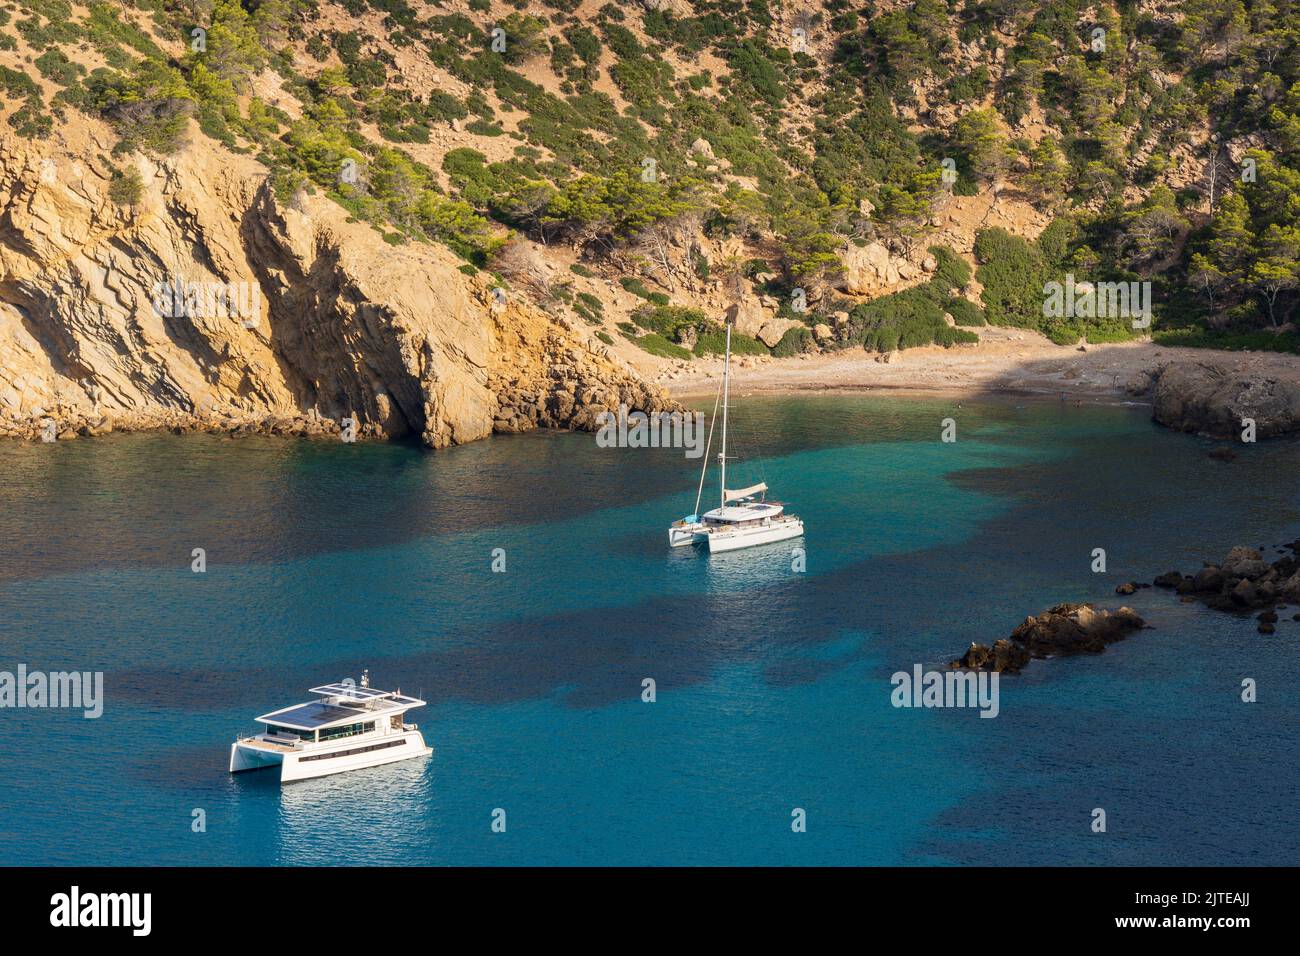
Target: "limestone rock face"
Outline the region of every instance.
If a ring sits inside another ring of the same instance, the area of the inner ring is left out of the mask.
[[[733,326],[734,331],[753,337],[757,336],[759,332],[772,318],[771,314],[763,309],[754,298],[747,298],[742,301],[728,307],[724,315],[724,321]]]
[[[1182,362],[1168,365],[1156,376],[1153,395],[1153,416],[1156,421],[1174,429],[1223,438],[1240,438],[1243,418],[1255,421],[1256,437],[1265,438],[1300,431],[1300,385],[1270,377],[1258,372],[1230,370],[1207,362]]]
[[[712,147],[708,140],[699,137],[692,142],[689,148],[689,153],[700,156],[707,159],[714,159],[715,155]]]
[[[599,410],[625,405],[650,412],[677,406],[613,360],[585,332],[563,325],[518,296],[498,302],[485,278],[461,274],[459,261],[442,246],[411,243],[394,247],[324,197],[276,198],[261,166],[199,137],[179,155],[160,161],[134,160],[146,186],[138,206],[120,207],[107,197],[111,172],[92,151],[52,157],[13,137],[0,138],[0,436],[36,437],[47,432],[92,435],[112,430],[155,427],[253,429],[285,434],[325,434],[350,417],[363,438],[416,434],[434,448],[534,426],[592,428]]]
[[[642,5],[648,10],[669,13],[678,16],[690,16],[693,12],[691,5],[685,0],[641,0]]]
[[[887,247],[878,242],[871,242],[860,247],[852,243],[847,244],[841,255],[843,271],[841,282],[843,291],[855,295],[877,295],[894,289],[902,280],[898,263],[891,255]]]
[[[792,328],[801,327],[803,323],[793,320],[778,317],[767,320],[758,331],[756,337],[771,349],[780,342],[786,331]]]

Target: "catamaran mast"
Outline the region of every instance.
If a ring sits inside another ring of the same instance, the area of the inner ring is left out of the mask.
[[[697,497],[692,515],[694,520],[698,520],[700,506],[702,499],[703,488],[707,474],[708,455],[711,450],[712,439],[717,421],[717,414],[721,397],[721,386],[715,394],[715,404],[709,418],[709,428],[699,484],[697,490]]]
[[[726,345],[724,362],[723,407],[721,450],[719,455],[721,475],[721,507],[726,507],[726,457],[729,389],[729,364],[731,325],[726,323]]]

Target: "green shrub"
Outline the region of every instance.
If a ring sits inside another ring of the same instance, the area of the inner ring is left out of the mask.
[[[967,262],[947,246],[935,246],[929,247],[928,252],[936,258],[937,268],[930,281],[938,284],[942,290],[948,292],[958,291],[965,288],[971,277],[971,269]]]
[[[639,327],[655,331],[672,340],[678,340],[683,329],[690,328],[700,331],[711,325],[701,310],[680,306],[656,304],[639,307],[632,316]]]
[[[476,119],[468,123],[465,128],[469,132],[478,135],[493,137],[504,135],[504,129],[497,124],[480,119]]]
[[[1291,353],[1300,353],[1300,338],[1294,331],[1279,334],[1268,331],[1219,331],[1198,327],[1181,327],[1155,331],[1152,337],[1157,344],[1170,347],[1177,346],[1209,348],[1239,351],[1265,351]]]
[[[990,325],[1007,325],[1038,329],[1043,325],[1044,284],[1047,280],[1047,267],[1042,255],[1035,245],[1024,238],[1013,235],[1000,228],[991,228],[978,231],[974,247],[974,254],[978,264],[976,276],[983,287],[982,296],[986,319]]]
[[[603,319],[603,304],[599,298],[589,292],[579,292],[573,304],[573,310],[589,324],[600,325]]]
[[[724,355],[726,350],[726,330],[710,322],[705,330],[699,333],[694,349],[695,355],[700,356],[709,354]],[[762,342],[755,338],[733,330],[730,344],[732,355],[767,355],[771,352]]]
[[[885,352],[933,344],[949,347],[957,343],[978,342],[978,336],[965,330],[949,327],[943,319],[943,282],[933,282],[911,288],[857,306],[851,311],[848,326],[848,342],[861,345],[869,351]]]
[[[638,277],[624,277],[619,280],[621,285],[624,289],[653,304],[660,306],[667,306],[670,300],[665,294],[650,291]]]
[[[123,170],[114,169],[111,175],[108,193],[110,198],[115,204],[123,206],[133,206],[139,203],[143,195],[143,180],[138,170],[132,165]]]
[[[782,336],[778,343],[772,349],[772,355],[779,357],[789,357],[801,353],[813,351],[815,347],[815,341],[810,331],[805,327],[790,327]]]
[[[1047,282],[1064,282],[1064,273],[1073,268],[1067,264],[1052,265],[1038,244],[1010,234],[998,227],[977,232],[974,252],[979,265],[976,276],[983,286],[982,298],[987,321],[992,325],[1010,325],[1038,330],[1056,344],[1072,344],[1082,338],[1092,342],[1124,341],[1133,338],[1131,319],[1126,317],[1053,316],[1045,314]],[[1063,255],[1065,246],[1057,229],[1049,230],[1049,247],[1055,256]],[[1111,281],[1097,274],[1094,281]]]
[[[124,152],[136,148],[165,155],[177,151],[183,140],[188,119],[195,106],[195,96],[179,71],[165,62],[147,58],[138,62],[129,73],[103,69],[95,69],[84,82],[83,106],[99,111],[114,125],[121,139],[114,152]]]
[[[736,80],[746,88],[754,98],[771,106],[780,106],[784,101],[786,93],[780,68],[774,60],[772,49],[756,39],[746,39],[736,46],[729,57],[728,64]]]
[[[686,349],[669,341],[657,332],[651,332],[642,336],[626,335],[630,340],[643,349],[651,354],[665,358],[688,359],[692,358],[692,353]]]
[[[967,299],[955,297],[948,300],[944,307],[947,312],[952,315],[957,326],[970,327],[985,326],[986,322],[983,311],[979,306]]]
[[[56,48],[51,48],[34,60],[35,65],[42,75],[61,86],[66,87],[77,81],[79,77],[85,74],[85,69],[79,64],[70,61],[66,55]]]
[[[537,17],[517,12],[506,16],[499,25],[505,33],[505,50],[503,56],[506,61],[513,65],[519,65],[539,55],[547,49],[547,42],[545,34],[546,23]]]
[[[113,6],[105,2],[91,2],[85,24],[86,34],[95,48],[103,54],[118,48],[120,44],[125,44],[144,56],[161,59],[165,55],[148,34],[133,25],[122,20]]]

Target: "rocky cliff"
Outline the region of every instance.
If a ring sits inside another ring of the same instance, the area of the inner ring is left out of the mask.
[[[1240,439],[1248,423],[1253,423],[1251,440],[1300,432],[1300,383],[1292,376],[1281,376],[1262,369],[1243,368],[1223,360],[1205,361],[1171,363],[1155,373],[1152,396],[1154,420],[1173,429],[1220,438]]]
[[[291,434],[336,433],[351,418],[359,436],[394,437],[415,433],[434,448],[536,427],[591,427],[599,410],[619,404],[652,412],[674,406],[661,392],[615,361],[589,333],[558,321],[509,291],[497,291],[487,274],[468,275],[445,247],[410,243],[395,246],[322,195],[278,200],[261,165],[196,135],[185,149],[165,160],[131,159],[145,186],[134,203],[111,199],[112,168],[94,131],[55,150],[10,137],[0,138],[0,436],[35,438],[143,428],[261,430]]]

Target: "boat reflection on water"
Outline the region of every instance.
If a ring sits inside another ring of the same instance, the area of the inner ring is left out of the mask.
[[[352,865],[410,863],[412,846],[425,846],[435,856],[438,840],[435,823],[438,817],[434,803],[434,758],[418,758],[397,763],[304,781],[280,789],[277,834],[280,850],[277,865],[321,865],[332,862]],[[340,861],[337,856],[342,838],[349,845],[366,847],[360,858]]]

